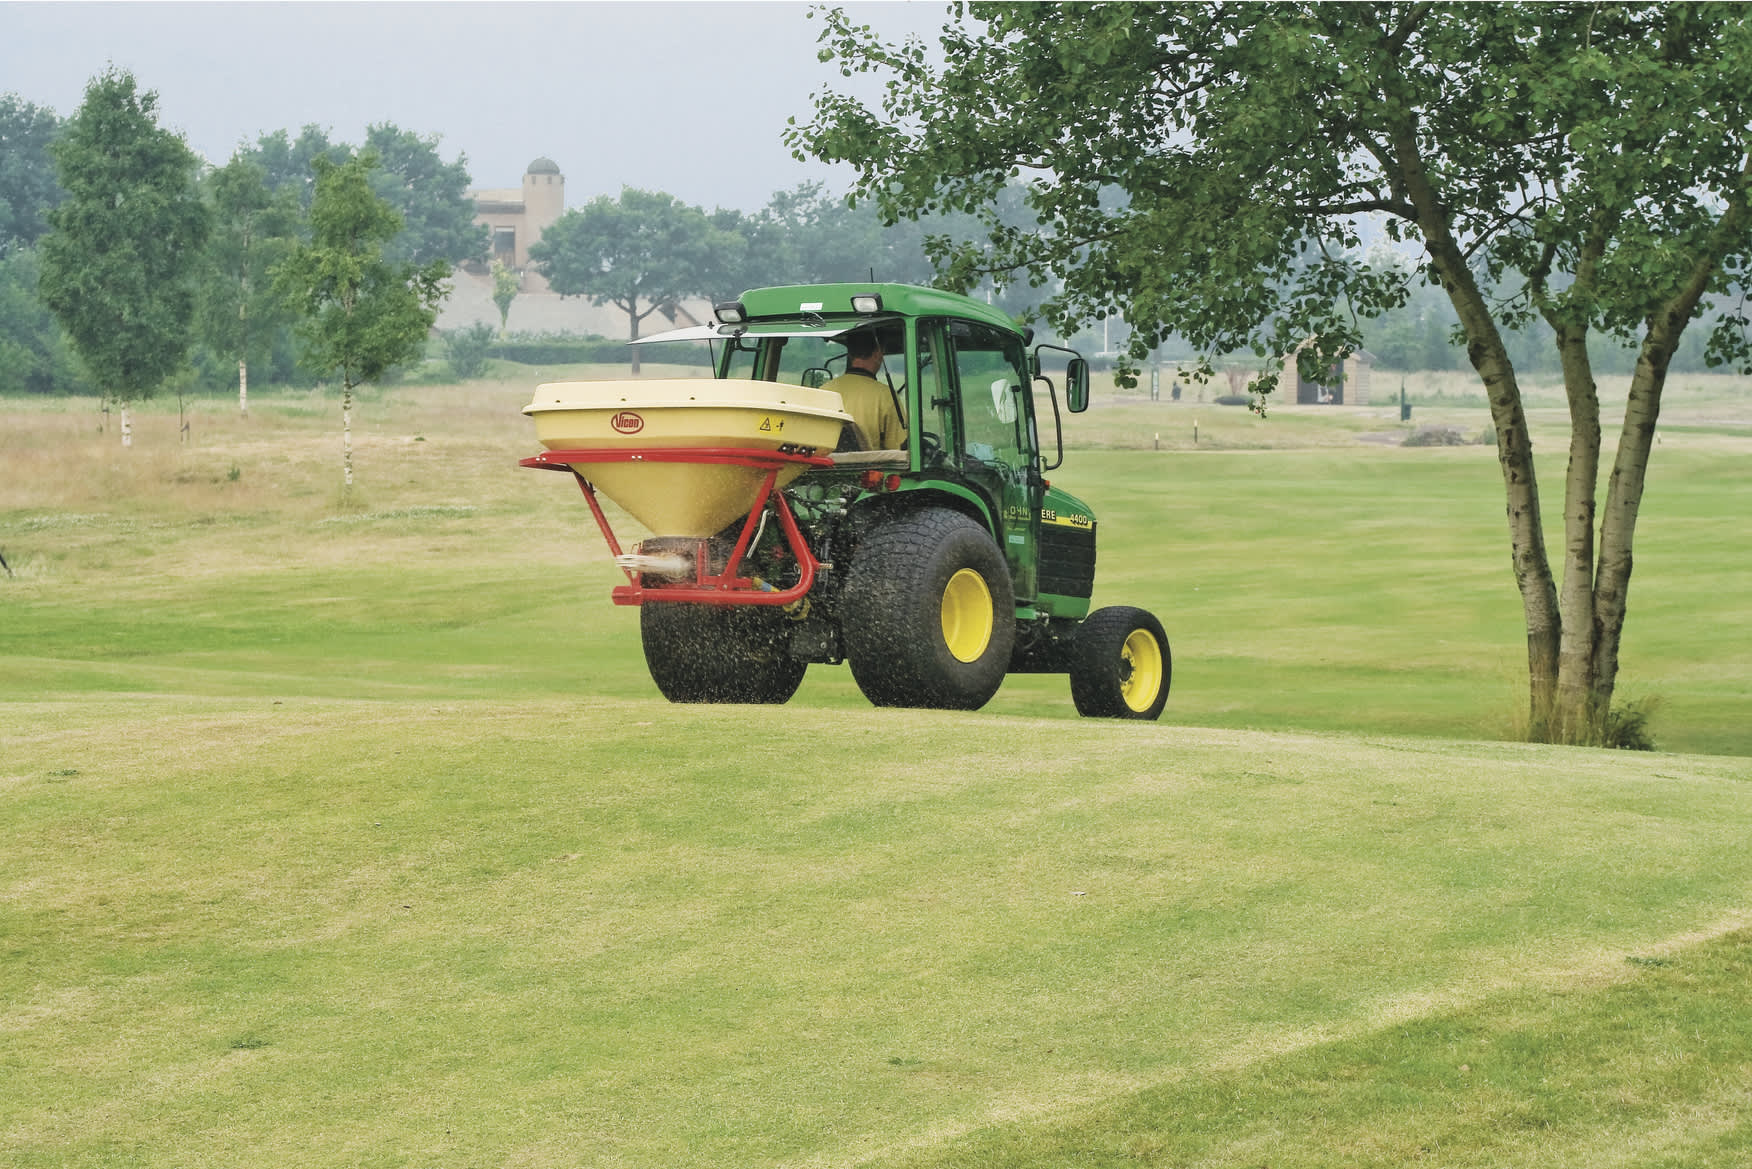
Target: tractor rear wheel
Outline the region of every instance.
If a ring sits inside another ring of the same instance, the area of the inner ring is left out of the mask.
[[[1172,663],[1169,642],[1158,619],[1144,609],[1122,606],[1099,609],[1079,624],[1070,654],[1070,679],[1074,706],[1082,716],[1151,720],[1158,719],[1162,712],[1170,689]]]
[[[795,693],[806,671],[806,663],[791,659],[784,633],[785,614],[768,607],[646,602],[640,609],[641,636],[649,672],[665,698],[676,703],[784,704]]]
[[[894,518],[866,537],[855,554],[840,601],[840,618],[848,663],[861,690],[874,705],[973,710],[983,707],[999,689],[1008,666],[1015,634],[1013,589],[1004,557],[985,529],[970,518],[948,509],[933,508]]]

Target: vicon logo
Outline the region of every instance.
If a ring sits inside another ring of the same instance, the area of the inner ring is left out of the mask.
[[[618,432],[624,434],[635,434],[642,430],[644,421],[641,415],[632,411],[622,411],[615,414],[611,419],[611,426]]]

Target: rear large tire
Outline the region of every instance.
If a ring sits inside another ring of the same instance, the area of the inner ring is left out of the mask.
[[[874,705],[974,710],[986,705],[1001,685],[1010,660],[1015,631],[1013,591],[1004,556],[982,526],[958,512],[936,508],[897,517],[870,534],[857,549],[840,601],[840,619],[848,662],[861,691]]]
[[[805,674],[807,664],[791,659],[784,635],[785,614],[767,607],[706,605],[648,602],[641,606],[640,625],[645,658],[652,678],[666,698],[677,703],[783,704],[793,696]]]
[[[1131,607],[1117,606],[1097,610],[1079,625],[1071,650],[1070,678],[1073,700],[1079,713],[1086,717],[1155,720],[1161,715],[1170,689],[1172,662],[1169,644],[1160,622],[1148,611]]]

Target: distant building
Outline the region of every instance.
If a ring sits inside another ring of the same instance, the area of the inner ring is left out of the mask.
[[[1312,380],[1301,377],[1294,352],[1286,360],[1284,384],[1286,388],[1293,380],[1295,395],[1293,399],[1286,395],[1285,400],[1303,404],[1322,404],[1364,406],[1370,402],[1371,375],[1375,357],[1371,352],[1359,349],[1329,370],[1325,379]]]
[[[565,209],[564,178],[556,162],[541,156],[530,163],[523,177],[521,189],[483,189],[471,191],[476,207],[475,223],[487,226],[491,233],[490,256],[509,267],[521,270],[529,264],[529,248],[540,239],[544,230],[558,219]]]
[[[518,273],[521,287],[509,311],[508,329],[512,332],[553,332],[620,337],[628,335],[627,314],[611,306],[597,305],[583,297],[564,298],[553,292],[539,272],[530,267],[529,250],[565,211],[564,177],[555,161],[541,156],[528,165],[520,188],[470,190],[476,213],[473,221],[490,229],[490,257]],[[456,273],[451,294],[442,304],[436,326],[444,332],[484,322],[498,327],[501,318],[492,298],[492,281],[487,265],[470,261]],[[683,304],[666,306],[643,328],[646,334],[671,327],[696,324],[710,319],[711,305],[696,297]]]

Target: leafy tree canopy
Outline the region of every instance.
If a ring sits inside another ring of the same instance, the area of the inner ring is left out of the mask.
[[[47,213],[63,198],[50,148],[62,125],[52,110],[23,101],[16,94],[0,94],[0,257],[5,257],[13,248],[33,245],[48,229]]]
[[[475,205],[466,193],[471,181],[464,155],[447,164],[440,156],[438,135],[423,136],[386,122],[368,126],[364,149],[377,153],[380,165],[372,174],[373,190],[403,215],[403,231],[385,249],[386,259],[423,265],[439,259],[455,264],[487,258],[488,229],[474,223]]]
[[[1527,624],[1532,733],[1565,740],[1601,741],[1617,670],[1635,527],[1665,375],[1687,325],[1714,300],[1727,299],[1708,336],[1707,357],[1745,368],[1752,353],[1739,294],[1752,248],[1748,127],[1752,125],[1752,24],[1738,4],[1463,4],[1392,3],[972,4],[942,30],[940,66],[918,41],[892,46],[836,10],[827,17],[822,54],[846,75],[874,71],[888,76],[878,110],[845,95],[821,94],[813,121],[787,134],[797,152],[855,166],[859,190],[894,220],[951,209],[982,216],[985,238],[937,249],[951,285],[994,271],[1063,282],[1048,306],[1062,327],[1119,313],[1131,324],[1134,360],[1174,333],[1210,354],[1249,349],[1268,358],[1299,351],[1311,371],[1360,343],[1361,322],[1405,302],[1408,271],[1446,292],[1492,406],[1507,499],[1511,552]],[[1551,328],[1572,409],[1561,594],[1546,553],[1531,445],[1506,330],[1536,318]],[[1588,342],[1597,333],[1638,346],[1638,358],[1603,508],[1598,501],[1602,425]],[[1362,244],[1372,223],[1414,258],[1408,269],[1370,263]],[[992,209],[1006,184],[1023,179],[1034,224],[1009,226]]]
[[[76,361],[58,321],[41,302],[37,294],[39,259],[34,248],[15,248],[0,259],[0,394],[30,393],[59,394],[87,391]]]
[[[798,153],[856,166],[861,196],[874,199],[891,221],[947,210],[981,215],[987,237],[936,250],[952,284],[990,272],[1057,277],[1065,289],[1050,307],[1066,322],[1121,313],[1136,327],[1139,356],[1174,332],[1213,352],[1286,353],[1310,333],[1355,345],[1358,319],[1400,304],[1405,280],[1362,259],[1366,217],[1378,217],[1393,239],[1421,246],[1431,231],[1454,236],[1461,264],[1492,285],[1510,271],[1522,274],[1515,300],[1497,307],[1506,325],[1557,304],[1627,338],[1683,282],[1726,202],[1744,191],[1740,80],[1738,59],[1748,30],[1732,6],[1163,4],[969,5],[967,18],[943,30],[941,68],[918,42],[890,46],[840,13],[829,14],[822,53],[845,73],[884,72],[894,77],[878,112],[851,98],[824,93],[814,121],[788,134]],[[1592,285],[1574,293],[1555,277],[1578,267],[1592,208],[1613,207],[1610,263],[1595,263]],[[1015,178],[1027,180],[1031,224],[1000,223],[995,202]],[[1716,345],[1721,356],[1746,355],[1732,319]],[[1416,274],[1440,282],[1435,257],[1425,250]],[[1426,192],[1443,227],[1428,221],[1418,197]],[[1713,283],[1721,291],[1734,264],[1723,263]],[[1709,111],[1693,127],[1688,109]]]
[[[742,288],[778,284],[876,280],[927,285],[939,282],[930,257],[931,249],[979,233],[981,220],[965,212],[949,212],[886,223],[875,202],[830,195],[819,182],[805,182],[792,189],[776,192],[765,208],[735,224],[748,240],[745,263],[734,283]],[[1005,223],[1026,224],[1023,189],[1012,184],[1000,197],[998,213]],[[1007,312],[1031,316],[1027,295],[1005,296],[1001,284],[994,289]],[[1028,293],[1024,281],[1017,292]]]
[[[618,199],[602,195],[560,216],[529,253],[555,292],[587,297],[595,304],[616,306],[629,315],[629,339],[638,339],[641,321],[692,296],[721,297],[733,294],[746,243],[736,226],[739,216],[721,212],[715,218],[666,194],[624,187]],[[637,349],[632,366],[638,371]]]
[[[271,188],[265,167],[241,150],[225,165],[206,175],[204,185],[213,213],[213,230],[207,246],[199,307],[199,330],[202,341],[215,351],[246,362],[256,360],[270,345],[274,328],[287,319],[282,303],[273,286],[271,271],[294,247],[304,219],[293,187]]]
[[[471,181],[463,155],[448,163],[439,154],[439,136],[413,133],[386,122],[368,126],[364,149],[373,152],[379,160],[371,179],[373,190],[401,214],[404,231],[384,248],[387,259],[423,265],[440,258],[453,264],[485,259],[488,241],[486,229],[473,223],[476,208],[466,193]],[[301,205],[308,210],[314,198],[317,159],[341,164],[359,153],[350,144],[332,141],[324,128],[307,124],[295,138],[283,130],[263,135],[244,155],[263,168],[269,188],[295,190]]]
[[[179,135],[158,126],[157,94],[139,90],[131,73],[112,69],[89,83],[83,103],[53,145],[59,180],[68,197],[48,215],[53,230],[42,239],[39,288],[42,301],[61,321],[74,346],[102,389],[125,402],[149,394],[184,361],[189,346],[195,303],[193,280],[208,231],[208,216],[196,186],[198,160]]]
[[[309,349],[312,367],[339,373],[346,388],[373,381],[420,351],[433,323],[449,269],[441,259],[422,266],[388,261],[384,250],[402,228],[400,214],[371,190],[370,173],[376,164],[375,154],[367,153],[339,165],[322,156],[315,160],[316,188],[310,211],[310,242],[297,248],[279,267],[275,283],[300,313],[299,335]]]
[[[316,158],[326,158],[335,163],[346,162],[354,153],[350,145],[330,141],[327,130],[312,124],[304,126],[295,139],[285,129],[261,135],[253,148],[245,148],[238,154],[262,167],[267,185],[274,191],[289,190],[295,193],[299,206],[308,210],[314,197],[316,173],[314,167]]]
[[[532,259],[539,263],[551,287],[563,295],[581,295],[601,304],[658,306],[669,304],[691,296],[728,294],[745,245],[739,234],[716,224],[699,208],[688,206],[666,193],[624,188],[618,198],[600,196],[560,216],[532,249]]]

